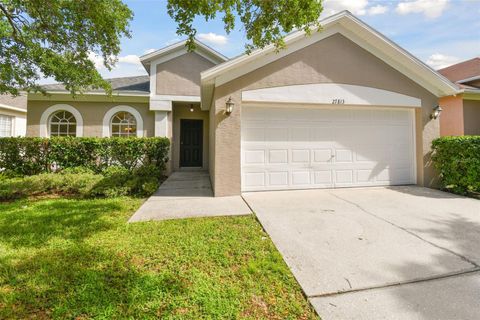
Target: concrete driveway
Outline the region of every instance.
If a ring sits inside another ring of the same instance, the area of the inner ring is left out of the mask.
[[[413,186],[401,187],[290,191],[245,193],[244,198],[254,211],[279,250],[316,310],[323,319],[480,319],[480,201],[453,195],[435,190]]]

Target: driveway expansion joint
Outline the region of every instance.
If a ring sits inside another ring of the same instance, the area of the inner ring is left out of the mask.
[[[348,203],[356,207],[363,212],[373,217],[391,225],[394,227],[399,229],[417,238],[422,241],[431,245],[441,250],[445,251],[458,257],[462,260],[470,264],[475,268],[480,268],[480,265],[468,258],[461,254],[449,249],[436,244],[418,235],[412,231],[404,227],[398,225],[381,217],[376,214],[369,211],[364,208],[356,203],[341,197],[331,192],[328,192],[329,194],[338,199]]]
[[[314,295],[307,295],[308,299],[330,297],[335,296],[352,293],[368,291],[377,290],[386,288],[397,287],[405,285],[426,282],[445,279],[452,278],[474,273],[480,273],[480,267],[473,267],[475,268],[465,270],[461,270],[456,272],[452,272],[434,276],[420,278],[404,281],[395,282],[387,283],[383,285],[362,287],[354,289],[334,292],[327,293]]]

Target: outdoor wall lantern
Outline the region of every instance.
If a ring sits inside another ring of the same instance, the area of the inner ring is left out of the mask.
[[[438,105],[434,107],[433,110],[432,114],[430,116],[431,119],[437,119],[440,115],[443,110],[439,105]]]
[[[230,96],[229,98],[226,102],[226,114],[229,115],[233,112],[233,109],[235,104]]]
[[[189,108],[190,112],[194,112],[194,105],[192,104],[190,104],[190,110]]]

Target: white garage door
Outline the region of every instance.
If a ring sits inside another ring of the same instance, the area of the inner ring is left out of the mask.
[[[305,108],[243,107],[242,112],[242,191],[324,188],[411,184],[415,183],[414,122],[414,109],[390,108],[367,108],[329,107]]]

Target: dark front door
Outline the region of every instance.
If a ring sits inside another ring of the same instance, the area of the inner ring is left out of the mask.
[[[202,167],[203,149],[203,120],[198,120],[182,119],[180,125],[181,129],[180,136],[180,167]]]

